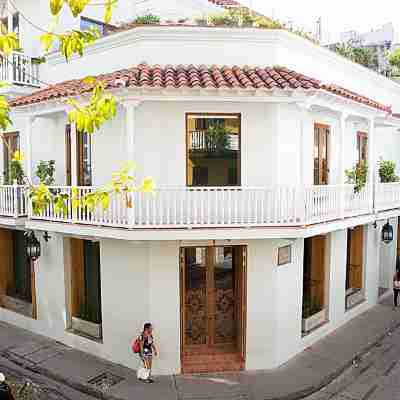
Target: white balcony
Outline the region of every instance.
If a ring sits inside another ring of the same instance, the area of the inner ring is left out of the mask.
[[[377,211],[381,211],[394,209],[400,207],[400,185],[399,181],[394,183],[380,183],[376,185],[375,198],[375,208]]]
[[[73,209],[68,200],[66,213],[57,213],[53,205],[49,205],[42,215],[34,215],[24,186],[0,185],[0,217],[22,218],[27,216],[28,219],[76,224],[134,229],[233,227],[291,227],[311,225],[381,212],[400,208],[400,183],[375,184],[375,204],[373,208],[371,188],[367,186],[360,193],[354,193],[354,185],[330,185],[302,187],[199,187],[195,188],[183,187],[157,187],[154,194],[136,193],[132,195],[132,208],[127,207],[126,199],[118,195],[112,195],[109,207],[104,210],[99,206],[93,213],[81,208]],[[51,191],[71,195],[71,186],[52,186]],[[78,187],[79,197],[96,189],[92,187]]]
[[[108,209],[104,210],[100,207],[93,212],[82,209],[73,209],[68,201],[66,213],[57,213],[51,204],[42,215],[34,215],[29,211],[29,219],[88,225],[118,227],[135,229],[150,228],[162,228],[249,227],[304,226],[372,213],[372,196],[368,187],[359,193],[354,193],[354,185],[327,185],[329,186],[293,187],[199,187],[195,188],[181,187],[158,187],[154,194],[136,193],[132,195],[133,208],[128,208],[125,199],[117,195],[112,196]],[[60,193],[71,194],[71,187],[57,187],[50,188]],[[78,187],[79,197],[95,189],[90,187]]]
[[[5,217],[18,218],[27,216],[27,204],[26,191],[24,186],[10,185],[0,185],[0,216]]]
[[[13,52],[9,57],[0,57],[0,80],[12,85],[39,87],[39,65],[34,59],[20,52]]]

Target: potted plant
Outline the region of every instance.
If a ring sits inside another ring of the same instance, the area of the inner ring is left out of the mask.
[[[397,182],[399,181],[399,177],[397,176],[395,172],[396,170],[396,166],[395,162],[381,159],[379,162],[379,169],[378,171],[381,183],[388,183]]]
[[[356,166],[351,169],[346,169],[345,172],[347,179],[347,183],[349,184],[353,184],[354,186],[354,193],[360,193],[364,188],[367,182],[368,168],[367,162],[363,160],[359,162],[358,162]]]
[[[203,16],[195,18],[195,20],[194,20],[197,25],[202,26],[207,26],[208,24],[208,18],[206,16]]]
[[[135,24],[140,25],[149,25],[156,24],[156,25],[160,23],[160,17],[156,15],[150,13],[142,16],[138,16],[135,20]]]
[[[305,298],[303,302],[302,315],[302,332],[307,333],[324,323],[326,319],[326,313],[321,303],[317,298],[309,296]]]
[[[55,181],[54,175],[55,173],[55,160],[43,161],[42,159],[38,164],[36,168],[36,176],[39,178],[40,182],[48,186],[54,185]]]

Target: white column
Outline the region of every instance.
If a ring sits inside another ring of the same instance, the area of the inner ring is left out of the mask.
[[[339,156],[339,171],[338,184],[341,185],[340,190],[340,214],[342,218],[344,218],[345,200],[345,189],[344,184],[346,183],[345,170],[345,148],[346,126],[348,114],[343,111],[340,115],[340,133]]]
[[[136,109],[141,102],[137,100],[127,100],[122,103],[125,109],[125,133],[126,137],[127,157],[127,161],[135,161],[135,144],[136,122]],[[129,227],[133,227],[135,223],[135,217],[133,208],[128,208],[127,212],[128,224]],[[135,204],[132,205],[135,207]],[[130,195],[133,196],[133,194]]]
[[[308,103],[299,103],[298,106],[300,110],[300,147],[299,145],[300,153],[299,165],[300,171],[300,183],[299,187],[300,205],[301,206],[300,213],[300,217],[303,223],[306,224],[306,193],[305,195],[306,178],[305,173],[306,167],[305,163],[307,158],[306,135],[308,119],[308,115],[311,107]]]
[[[375,171],[376,167],[375,152],[375,122],[374,118],[370,118],[368,122],[368,130],[367,153],[368,175],[367,183],[369,187],[370,192],[369,193],[369,197],[371,213],[374,209],[374,193],[375,189],[374,184]]]
[[[77,186],[78,182],[78,172],[77,167],[78,169],[77,160],[77,140],[76,129],[76,125],[75,123],[71,123],[70,133],[71,137],[70,136],[71,144],[71,185],[73,186]]]
[[[27,118],[26,129],[26,141],[25,158],[26,162],[25,163],[26,173],[29,183],[32,183],[32,135],[34,124],[36,117],[34,116],[28,116]]]
[[[125,109],[125,128],[127,151],[128,161],[134,161],[135,157],[135,148],[134,150],[135,143],[136,117],[136,109],[141,102],[137,100],[127,100],[122,103]]]

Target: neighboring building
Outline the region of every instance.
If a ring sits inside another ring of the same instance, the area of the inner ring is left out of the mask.
[[[126,199],[115,196],[106,210],[74,210],[69,206],[65,215],[49,207],[43,215],[35,215],[22,187],[0,185],[0,319],[134,369],[138,365],[130,350],[131,341],[147,320],[154,323],[161,352],[154,371],[161,374],[230,370],[275,369],[348,321],[375,305],[382,297],[390,293],[400,239],[397,233],[400,210],[400,183],[381,184],[377,181],[376,166],[380,157],[400,163],[400,119],[393,114],[400,111],[400,85],[287,31],[179,26],[144,26],[104,37],[89,48],[83,58],[74,57],[68,65],[60,54],[52,54],[40,71],[53,85],[12,102],[14,127],[4,135],[11,149],[21,149],[26,155],[25,167],[29,177],[37,184],[34,173],[39,160],[56,159],[55,191],[71,193],[72,186],[78,186],[81,194],[108,182],[112,174],[124,160],[136,160],[138,180],[150,174],[158,184],[154,195],[134,193],[133,208],[128,208]],[[80,78],[98,73],[119,101],[118,116],[92,136],[79,134],[67,123],[65,97],[85,98]],[[354,185],[346,184],[345,171],[364,159],[369,166],[366,186],[356,193]],[[24,256],[26,243],[21,231],[32,230],[41,243],[42,256],[34,262]],[[381,243],[382,226],[388,220],[394,229],[394,240],[388,244]],[[7,177],[9,153],[3,143],[0,153],[0,166]]]
[[[0,93],[12,97],[28,94],[48,81],[46,75],[40,76],[39,71],[43,52],[38,43],[38,39],[43,32],[36,27],[47,28],[52,24],[50,13],[38,13],[39,2],[44,9],[48,10],[48,4],[42,0],[16,0],[11,2],[7,0],[0,0],[0,19],[3,26],[19,34],[21,51],[16,51],[7,58],[0,58],[0,80],[9,83],[8,87],[0,89]],[[133,21],[136,17],[150,13],[161,17],[163,21],[177,22],[186,19],[193,20],[199,17],[223,11],[230,8],[241,6],[238,2],[231,0],[188,0],[183,2],[176,0],[147,0],[143,1],[119,0],[115,6],[112,20],[110,24],[103,24],[103,7],[87,7],[81,17],[74,19],[66,9],[62,14],[60,21],[59,32],[74,29],[87,29],[94,27],[98,29],[99,33],[103,36],[109,35],[117,30],[119,26]],[[28,15],[29,21],[23,17]]]
[[[368,48],[375,54],[377,67],[376,68],[377,72],[388,76],[390,75],[391,67],[386,56],[395,48],[397,41],[397,36],[394,27],[392,23],[388,23],[379,28],[362,34],[354,30],[341,33],[340,36],[340,43],[349,43],[356,47]],[[337,44],[332,44],[328,46],[331,48]]]

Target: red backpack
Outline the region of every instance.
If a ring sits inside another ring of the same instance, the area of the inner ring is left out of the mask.
[[[139,353],[140,353],[141,346],[140,345],[140,338],[137,338],[137,339],[133,341],[132,346],[132,352],[136,354]]]

